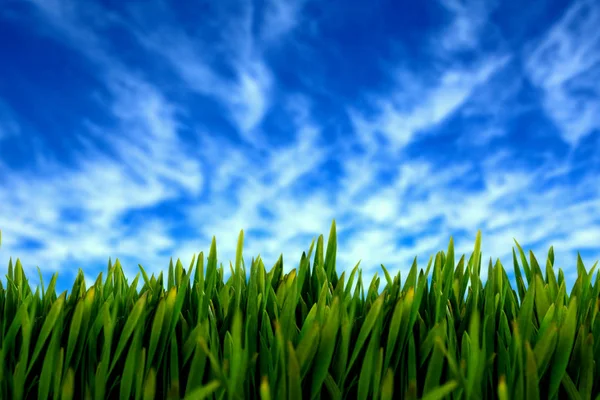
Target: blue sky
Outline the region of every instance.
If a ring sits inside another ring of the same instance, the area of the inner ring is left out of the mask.
[[[128,276],[135,277],[138,263],[154,274],[167,268],[171,256],[188,266],[194,253],[208,252],[212,236],[216,235],[219,262],[234,260],[238,231],[245,230],[245,262],[260,254],[269,269],[282,253],[286,272],[298,265],[301,254],[320,233],[327,237],[332,219],[338,224],[338,274],[361,262],[367,284],[382,262],[392,273],[408,271],[415,255],[424,269],[430,256],[446,248],[452,234],[459,254],[470,254],[478,228],[482,231],[483,261],[499,258],[510,272],[514,237],[544,265],[549,245],[555,246],[556,266],[564,269],[569,286],[574,282],[577,250],[589,269],[600,256],[600,32],[600,3],[589,1],[540,1],[524,8],[519,1],[444,0],[421,2],[364,2],[293,0],[170,2],[140,2],[52,0],[5,0],[0,11],[0,228],[2,232],[0,272],[6,273],[9,257],[20,258],[32,284],[37,284],[36,265],[43,271],[45,281],[58,270],[60,290],[68,290],[79,267],[90,281],[106,268],[108,257],[119,258]]]

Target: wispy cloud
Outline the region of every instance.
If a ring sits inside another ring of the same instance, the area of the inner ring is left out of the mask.
[[[243,140],[257,147],[264,147],[264,138],[257,129],[273,100],[273,75],[263,57],[266,50],[291,31],[298,22],[298,14],[303,2],[299,1],[284,2],[277,0],[271,0],[264,3],[264,10],[261,15],[252,2],[240,2],[238,12],[226,15],[225,8],[217,7],[218,22],[211,27],[217,31],[218,42],[207,40],[200,35],[193,36],[172,26],[157,31],[155,26],[141,26],[134,30],[134,34],[145,47],[165,59],[192,89],[203,95],[212,96],[227,108]],[[221,72],[214,66],[218,63],[223,64],[225,73]],[[259,33],[254,33],[253,27],[260,22]],[[212,53],[213,49],[220,49],[216,55]]]
[[[277,41],[283,36],[291,32],[298,24],[301,17],[301,10],[307,0],[270,0],[265,2],[264,22],[261,26],[261,38],[268,43],[272,43]]]
[[[563,140],[572,146],[576,146],[583,138],[600,128],[600,32],[598,28],[600,21],[600,6],[595,1],[576,1],[546,35],[525,49],[526,69],[529,77],[534,84],[544,92],[543,105],[547,114],[559,127]]]
[[[440,3],[450,16],[451,20],[449,24],[443,29],[443,34],[435,38],[435,42],[439,44],[446,51],[458,51],[473,50],[479,47],[484,31],[494,29],[493,25],[489,22],[489,15],[497,6],[497,1],[465,0],[440,0]]]
[[[577,3],[545,36],[533,40],[524,71],[520,69],[520,50],[496,45],[486,49],[485,35],[501,35],[488,21],[495,6],[444,1],[446,24],[427,33],[424,43],[432,44],[421,60],[363,59],[364,63],[390,66],[378,79],[387,83],[364,89],[358,99],[336,91],[343,85],[336,75],[310,80],[325,69],[307,66],[302,83],[288,77],[297,71],[286,44],[306,28],[305,2],[240,2],[233,11],[219,3],[208,10],[206,20],[193,20],[167,2],[111,9],[97,3],[87,8],[66,0],[31,2],[38,33],[70,49],[72,56],[83,60],[97,87],[85,87],[96,109],[72,115],[79,128],[65,129],[64,136],[70,140],[69,161],[56,156],[52,145],[41,154],[30,155],[36,162],[26,173],[1,160],[0,211],[4,256],[20,257],[30,272],[38,264],[44,273],[60,271],[66,284],[73,266],[84,268],[88,277],[95,277],[110,256],[120,258],[128,274],[134,275],[139,262],[152,273],[164,269],[172,255],[187,263],[195,252],[208,251],[212,235],[217,237],[220,262],[234,260],[238,230],[245,229],[245,262],[259,253],[269,266],[283,253],[287,270],[294,268],[315,235],[328,233],[332,218],[337,221],[339,272],[352,268],[360,260],[368,281],[382,262],[392,273],[408,271],[416,255],[421,267],[454,236],[458,254],[471,253],[476,230],[482,229],[484,260],[498,256],[510,271],[513,237],[542,258],[550,245],[555,244],[557,265],[573,271],[576,251],[582,250],[586,264],[600,258],[597,247],[600,206],[597,159],[541,141],[528,131],[546,129],[540,111],[547,113],[569,139],[595,129],[595,82],[583,76],[593,77],[597,36],[590,30],[598,14],[592,3]],[[293,47],[297,52],[311,45],[353,52],[335,41],[347,33],[320,26],[324,41]],[[5,119],[0,106],[0,128],[9,122],[23,130],[30,115],[8,113]],[[528,86],[526,76],[542,91],[543,109]],[[576,33],[570,31],[575,21],[584,21]],[[324,88],[314,88],[305,82],[323,82]],[[582,115],[574,113],[574,104],[581,104]],[[0,90],[8,109],[12,101]],[[547,61],[548,52],[561,56]],[[34,35],[23,27],[21,35]],[[589,35],[577,42],[576,35]]]
[[[492,75],[504,66],[509,60],[508,56],[487,60],[472,68],[451,68],[441,71],[438,78],[419,82],[419,77],[408,71],[404,71],[400,77],[398,86],[394,93],[390,95],[377,100],[379,112],[374,118],[356,116],[353,112],[356,130],[365,131],[359,133],[364,145],[369,146],[373,139],[375,133],[379,133],[388,140],[393,151],[398,151],[410,144],[421,134],[438,125],[460,108],[467,100],[477,86],[486,83]]]
[[[261,121],[269,105],[272,82],[271,73],[260,59],[253,57],[240,60],[233,68],[235,79],[231,80],[219,75],[204,59],[204,52],[200,46],[195,45],[193,40],[184,36],[178,36],[171,33],[164,38],[149,38],[144,36],[143,42],[149,48],[165,58],[189,86],[189,88],[203,95],[212,96],[219,100],[229,111],[234,122],[237,126],[244,139],[251,143],[255,140],[251,132]],[[172,43],[171,37],[179,37]]]

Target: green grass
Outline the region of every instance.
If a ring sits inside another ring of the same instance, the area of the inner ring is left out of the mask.
[[[0,399],[150,399],[159,398],[180,399],[430,399],[600,399],[600,318],[600,275],[593,276],[596,265],[588,272],[578,256],[578,278],[568,294],[562,269],[555,276],[553,248],[548,254],[544,272],[531,251],[528,258],[517,243],[513,255],[516,289],[512,285],[501,263],[489,260],[486,284],[481,282],[481,236],[478,232],[472,256],[455,260],[452,237],[446,252],[441,251],[430,259],[424,272],[415,261],[403,282],[400,273],[392,277],[382,264],[383,282],[377,275],[366,286],[358,263],[349,274],[336,272],[336,233],[333,221],[326,250],[322,234],[303,255],[297,268],[284,275],[281,257],[268,272],[260,258],[251,261],[249,275],[242,259],[243,231],[239,235],[236,258],[229,277],[225,282],[223,265],[217,266],[216,242],[213,238],[206,264],[203,252],[185,269],[179,260],[170,263],[165,286],[163,274],[148,276],[142,267],[131,283],[126,279],[118,260],[87,289],[81,269],[70,292],[56,293],[56,273],[46,288],[40,275],[41,286],[32,291],[19,260],[9,263],[5,289],[0,281]]]

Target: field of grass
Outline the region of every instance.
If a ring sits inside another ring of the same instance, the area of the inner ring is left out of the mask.
[[[336,229],[333,221],[326,249],[322,234],[301,257],[299,266],[285,275],[281,257],[268,272],[261,259],[252,259],[248,271],[242,259],[243,230],[238,241],[235,264],[229,266],[231,274],[225,281],[223,264],[218,266],[215,237],[206,260],[202,252],[186,269],[179,260],[169,265],[167,276],[148,276],[142,267],[131,282],[124,275],[118,259],[87,289],[81,269],[70,291],[56,294],[56,274],[46,288],[40,274],[41,287],[31,289],[19,260],[9,263],[5,287],[0,283],[0,399],[205,399],[501,399],[600,399],[600,297],[600,280],[594,266],[588,273],[579,257],[576,266],[579,277],[568,294],[562,269],[555,275],[553,248],[549,250],[543,271],[532,252],[527,256],[517,242],[512,254],[516,287],[512,287],[502,263],[484,263],[480,252],[481,234],[477,235],[473,253],[456,261],[452,237],[446,252],[441,251],[430,259],[424,271],[414,262],[407,277],[391,276],[382,264],[383,280],[376,275],[370,283],[363,282],[358,263],[349,274],[338,275],[336,265]],[[488,272],[485,284],[480,279],[482,265]]]

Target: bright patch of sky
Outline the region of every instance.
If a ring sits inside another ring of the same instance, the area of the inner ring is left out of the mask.
[[[207,253],[215,234],[219,259],[228,275],[240,229],[245,231],[244,256],[247,266],[259,253],[269,269],[283,253],[285,272],[297,267],[302,253],[320,233],[327,238],[332,220],[337,220],[339,275],[360,261],[367,284],[382,264],[405,277],[416,255],[421,269],[453,236],[458,256],[471,254],[477,230],[482,230],[483,278],[491,256],[512,272],[513,237],[544,266],[549,247],[554,244],[557,266],[564,270],[569,289],[575,280],[577,251],[589,269],[600,256],[600,3],[593,1],[540,1],[526,8],[518,1],[441,0],[436,2],[273,0],[252,1],[142,2],[51,0],[6,0],[0,10],[0,227],[3,241],[0,253],[0,271],[7,271],[9,257],[21,259],[32,284],[37,284],[37,265],[47,282],[53,272],[59,272],[58,290],[68,290],[79,267],[90,283],[107,266],[108,258],[119,259],[132,280],[141,264],[150,273],[166,272],[171,256],[188,266],[194,254]]]

